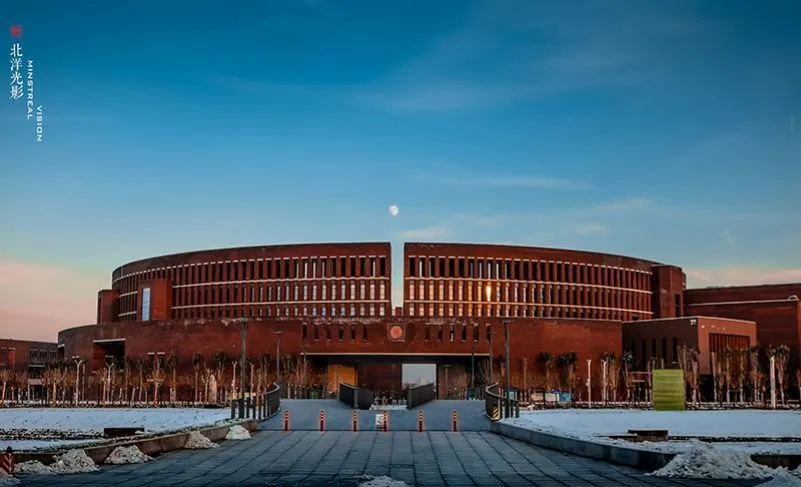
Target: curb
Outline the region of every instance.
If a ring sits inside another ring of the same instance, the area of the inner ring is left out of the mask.
[[[660,469],[672,460],[677,454],[671,453],[653,452],[565,437],[531,430],[499,422],[493,422],[490,430],[494,433],[541,447],[615,464],[629,466],[643,470],[652,471]],[[801,463],[801,455],[795,454],[773,455],[755,454],[750,457],[756,463],[773,468],[783,467],[790,470],[798,468]]]
[[[676,454],[644,451],[559,436],[540,432],[498,422],[492,422],[491,431],[497,434],[538,446],[571,454],[603,461],[610,463],[633,467],[643,470],[653,471],[664,467]]]
[[[176,450],[183,449],[191,431],[198,431],[212,442],[216,442],[224,440],[231,426],[238,424],[251,432],[258,431],[258,422],[252,418],[236,423],[230,423],[226,425],[207,427],[199,429],[139,439],[130,439],[97,446],[90,446],[82,448],[85,452],[96,464],[101,465],[116,447],[123,446],[137,446],[142,453],[152,456]],[[62,452],[78,448],[66,447],[57,451],[53,450],[46,452],[24,452],[15,454],[15,462],[20,463],[35,460],[47,465],[54,463],[54,456]]]

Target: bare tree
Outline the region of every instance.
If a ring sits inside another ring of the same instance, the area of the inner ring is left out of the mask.
[[[160,389],[164,381],[165,377],[164,371],[161,367],[159,358],[155,357],[154,363],[153,367],[150,372],[148,381],[153,384],[153,405],[158,407],[159,401],[159,395]]]
[[[195,373],[194,378],[194,401],[197,405],[200,399],[200,394],[199,381],[201,374],[205,368],[205,359],[201,353],[196,352],[193,357],[192,364],[193,362],[193,368]]]
[[[761,393],[760,395],[762,385],[761,382],[761,375],[759,357],[760,347],[756,345],[749,348],[750,376],[750,381],[753,389],[752,392],[752,400],[755,402],[761,402],[762,398]]]
[[[551,353],[546,351],[542,351],[538,356],[538,361],[541,365],[543,369],[543,373],[545,374],[546,386],[546,390],[551,390],[551,373],[553,366],[553,357]]]
[[[8,383],[11,382],[13,375],[11,369],[4,366],[0,366],[0,382],[2,382],[2,392],[0,395],[0,402],[5,405],[6,397],[6,392]]]
[[[166,372],[168,372],[171,377],[170,386],[170,394],[169,401],[171,405],[174,404],[177,398],[177,391],[178,383],[177,378],[178,358],[176,354],[172,352],[167,359],[165,364],[166,368]]]
[[[731,396],[730,396],[733,377],[732,356],[733,354],[731,348],[724,348],[721,353],[722,368],[725,384],[724,383],[725,391],[725,400],[728,405],[731,401]]]
[[[576,380],[575,369],[575,365],[577,361],[577,354],[574,352],[568,352],[558,357],[558,361],[563,373],[564,379],[571,396],[575,393]]]
[[[621,361],[623,372],[624,386],[626,390],[626,401],[629,402],[632,400],[632,395],[634,384],[631,375],[634,363],[634,357],[631,351],[626,351],[622,354]]]
[[[747,348],[742,348],[737,350],[736,349],[737,363],[736,384],[738,392],[739,401],[741,404],[745,402],[745,385],[748,375],[748,364],[749,352]]]
[[[786,395],[785,390],[785,385],[789,383],[789,376],[788,365],[790,353],[789,347],[785,345],[780,345],[774,348],[772,346],[768,351],[768,355],[774,357],[776,370],[776,379],[780,393],[780,397],[782,406],[785,406]]]
[[[215,352],[214,359],[215,364],[214,375],[215,379],[218,385],[222,388],[224,393],[226,388],[224,382],[225,370],[227,366],[231,361],[229,357],[226,353],[222,351]]]
[[[714,389],[715,393],[714,400],[716,402],[723,402],[723,391],[726,385],[725,369],[723,355],[722,353],[718,353],[712,352],[712,364],[714,372]]]

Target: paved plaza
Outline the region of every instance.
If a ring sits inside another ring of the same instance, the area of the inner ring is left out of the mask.
[[[417,431],[417,419],[418,411],[423,411],[424,430],[429,431],[451,431],[452,425],[451,419],[453,411],[457,411],[458,427],[460,431],[490,431],[490,422],[484,414],[484,401],[439,400],[430,402],[412,410],[396,409],[385,411],[357,411],[358,431],[369,431],[377,429],[376,416],[380,413],[389,414],[389,428],[393,431]],[[283,430],[283,412],[288,410],[290,418],[290,428],[295,431],[320,431],[320,412],[324,410],[326,418],[326,431],[352,431],[352,409],[341,401],[333,400],[282,400],[281,402],[282,412],[261,424],[261,429],[270,430]]]
[[[104,466],[101,472],[57,477],[41,476],[23,479],[22,486],[75,486],[152,487],[181,486],[185,487],[214,486],[357,486],[361,475],[388,476],[405,482],[410,486],[604,486],[754,486],[759,481],[701,481],[660,479],[646,476],[633,469],[568,455],[536,447],[484,431],[459,432],[429,431],[421,433],[410,431],[381,432],[315,431],[258,431],[251,440],[222,442],[220,448],[198,451],[182,450],[163,455],[155,461],[140,465]]]

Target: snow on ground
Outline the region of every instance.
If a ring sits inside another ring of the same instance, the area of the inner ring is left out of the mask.
[[[409,487],[405,482],[396,480],[386,476],[375,477],[368,475],[364,475],[359,478],[360,482],[359,487]]]
[[[63,446],[91,444],[102,440],[6,440],[0,439],[0,447],[4,450],[9,446],[15,451],[45,450]]]
[[[202,449],[215,448],[219,447],[219,445],[210,441],[209,439],[197,431],[192,431],[189,436],[184,446],[184,449]]]
[[[226,409],[166,408],[19,408],[0,409],[0,429],[45,429],[91,431],[100,432],[107,427],[142,427],[147,431],[158,431],[173,430],[198,425],[208,425],[230,418],[230,411]]]
[[[28,475],[35,474],[54,474],[53,470],[48,466],[36,460],[29,461],[20,463],[15,466],[15,472],[18,474]]]
[[[0,437],[0,448],[4,449],[9,446],[17,451],[50,449],[70,445],[87,445],[105,440],[67,439],[71,437],[102,434],[103,429],[107,427],[139,427],[150,433],[177,430],[216,424],[230,420],[230,412],[226,409],[164,408],[63,408],[10,408],[0,410],[0,431],[5,431],[12,439],[5,440]],[[51,439],[54,432],[63,432],[65,439],[57,440],[48,439],[44,440],[37,436],[41,432]]]
[[[627,435],[629,429],[667,429],[670,436],[698,436],[720,438],[745,437],[792,437],[801,438],[801,412],[795,411],[734,410],[720,411],[689,411],[677,412],[621,409],[617,410],[547,410],[527,412],[521,411],[520,418],[507,418],[503,422],[538,431],[602,443],[668,453],[680,453],[692,450],[693,442],[687,441],[653,442],[632,442],[607,438],[608,435]],[[767,442],[714,442],[715,448],[753,454],[801,454],[801,442],[789,443]]]
[[[783,473],[774,477],[773,479],[763,483],[760,483],[757,487],[801,487],[801,479],[785,473]]]
[[[56,474],[84,473],[93,472],[99,469],[92,459],[87,456],[84,450],[78,449],[70,450],[63,454],[58,456],[55,461],[50,467]]]
[[[251,438],[250,432],[246,429],[239,425],[235,425],[230,427],[228,432],[225,438],[227,440],[245,440]]]
[[[677,456],[662,468],[649,475],[660,477],[681,478],[721,479],[764,479],[776,476],[776,470],[753,462],[748,455],[744,453],[717,449],[706,443],[694,442],[692,449],[688,452]]]
[[[153,460],[153,458],[141,452],[137,446],[134,445],[126,447],[120,446],[114,449],[110,455],[106,458],[104,463],[109,464],[138,464]]]

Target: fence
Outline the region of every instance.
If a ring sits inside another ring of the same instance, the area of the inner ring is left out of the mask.
[[[347,404],[356,409],[368,410],[372,406],[374,398],[372,391],[344,383],[339,383],[339,400]]]
[[[436,398],[436,391],[434,383],[430,384],[425,384],[415,387],[410,387],[406,392],[407,396],[406,401],[406,406],[408,410],[418,406],[433,400]]]
[[[267,419],[275,415],[280,410],[281,390],[279,384],[273,384],[273,388],[261,394],[257,394],[237,399],[231,401],[231,419],[251,419],[262,420]]]
[[[288,383],[290,384],[285,384],[281,391],[281,397],[284,399],[321,399],[325,398],[325,395],[319,387],[313,387],[302,385]]]
[[[496,421],[510,417],[519,417],[520,410],[519,401],[509,398],[509,391],[499,389],[499,385],[496,383],[486,388],[485,395],[485,410],[487,415],[492,421]]]
[[[447,394],[447,399],[458,400],[485,400],[485,388],[458,388],[449,390]]]

